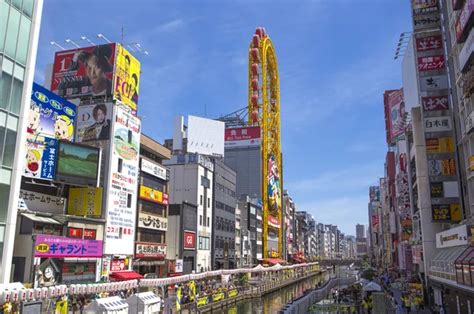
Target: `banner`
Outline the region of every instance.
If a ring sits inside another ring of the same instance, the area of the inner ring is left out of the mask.
[[[80,216],[97,217],[101,217],[102,213],[101,209],[102,205],[102,200],[103,188],[95,188],[91,187],[81,188],[72,188],[72,186],[69,190],[68,203],[67,213],[70,215]]]
[[[56,52],[53,66],[52,75],[51,90],[56,94],[66,98],[74,98],[88,96],[103,96],[112,95],[112,84],[115,60],[115,43],[107,44]]]
[[[139,93],[140,75],[140,62],[121,45],[117,43],[117,51],[114,81],[114,93],[113,91],[114,98],[130,108],[135,115],[136,113]]]
[[[54,180],[56,175],[57,151],[57,140],[52,138],[44,138],[45,142],[44,144],[37,143],[26,141],[26,154],[25,167],[24,171],[23,176],[28,177],[46,180]]]
[[[388,90],[384,92],[384,97],[385,117],[386,121],[387,141],[391,144],[395,142],[396,138],[403,134],[405,130],[406,115],[405,111],[405,107],[403,97],[403,89],[397,90]]]
[[[34,255],[35,257],[50,258],[63,258],[67,257],[84,258],[102,257],[102,241],[92,240],[87,240],[68,238],[59,236],[37,235],[35,241],[35,248]]]
[[[76,142],[97,141],[110,139],[113,104],[111,103],[100,103],[102,104],[86,105],[82,105],[77,108],[76,137]]]

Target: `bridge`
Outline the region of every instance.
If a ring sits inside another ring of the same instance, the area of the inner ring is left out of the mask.
[[[332,265],[341,266],[348,266],[352,264],[353,264],[356,266],[361,267],[362,265],[362,260],[356,259],[322,259],[318,261],[321,266],[334,266]]]

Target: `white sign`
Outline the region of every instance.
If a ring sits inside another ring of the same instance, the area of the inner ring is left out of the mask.
[[[466,68],[465,68],[468,64],[470,60],[473,55],[474,49],[474,32],[472,31],[471,31],[466,41],[465,42],[463,47],[460,52],[458,56],[459,62],[459,67],[463,72],[468,69]]]
[[[448,82],[447,75],[433,75],[435,76],[430,76],[420,77],[420,87],[421,91],[432,91],[439,90],[448,89]]]
[[[183,259],[178,259],[176,260],[175,271],[177,273],[182,273],[183,271]]]
[[[424,121],[424,126],[425,132],[433,132],[448,131],[452,130],[451,121],[450,117],[445,116],[443,117],[439,117],[425,118]]]
[[[154,230],[167,231],[168,220],[165,218],[157,216],[150,214],[140,212],[139,214],[138,227],[150,229]]]
[[[467,229],[466,225],[461,225],[463,226],[456,227],[436,234],[436,248],[444,248],[456,246],[464,245],[468,244]]]
[[[104,250],[104,254],[117,255],[134,255],[135,226],[138,186],[140,135],[141,131],[140,126],[140,120],[120,107],[116,106],[114,110],[113,129],[110,146],[111,150],[109,162],[110,167],[109,172],[108,185],[106,223]]]
[[[106,140],[110,139],[110,134],[111,130],[113,105],[110,103],[106,104],[82,105],[77,107],[76,130],[76,142],[94,141],[101,140]]]
[[[164,167],[160,165],[142,158],[141,161],[141,169],[142,171],[152,175],[161,179],[166,180],[167,178],[167,169]]]
[[[56,214],[65,214],[65,205],[66,199],[64,198],[54,196],[41,193],[24,190],[20,190],[19,200],[22,199],[28,210],[32,211],[49,213]]]
[[[187,143],[187,151],[190,153],[195,153],[213,156],[224,156],[224,137],[225,123],[220,121],[192,116],[188,116]]]

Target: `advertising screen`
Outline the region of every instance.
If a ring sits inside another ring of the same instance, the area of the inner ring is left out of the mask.
[[[55,93],[66,98],[72,98],[88,96],[95,96],[112,95],[112,87],[115,59],[115,49],[116,45],[113,43],[95,46],[75,49],[64,51],[58,51],[55,56],[52,74],[51,90]]]
[[[56,170],[56,181],[66,182],[75,185],[87,185],[96,186],[100,162],[100,148],[62,141],[60,141],[58,145],[58,160]]]
[[[77,108],[76,137],[76,142],[98,141],[103,140],[109,140],[110,138],[113,110],[112,103],[106,103],[108,104],[100,103],[102,104],[86,105],[82,105]]]
[[[281,206],[281,200],[280,175],[277,163],[274,156],[270,156],[268,160],[268,176],[267,180],[268,184],[267,191],[268,189],[268,195],[270,206],[270,210],[278,210]]]
[[[188,131],[187,151],[190,153],[195,153],[214,156],[224,156],[224,140],[225,126],[224,122],[192,116],[189,116],[188,121]]]
[[[139,93],[140,73],[140,62],[121,45],[117,43],[117,51],[115,71],[114,82],[114,99],[118,100],[127,106],[131,108],[132,112],[136,113]]]

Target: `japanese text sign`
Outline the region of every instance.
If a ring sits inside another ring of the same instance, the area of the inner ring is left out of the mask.
[[[79,258],[102,257],[102,252],[103,242],[95,240],[87,240],[68,238],[59,236],[36,235],[34,257],[55,258],[74,257]]]
[[[57,158],[57,140],[52,138],[43,138],[47,141],[43,144],[26,141],[26,154],[25,165],[23,176],[28,177],[41,179],[46,180],[55,180],[56,171],[55,173]]]
[[[418,70],[421,71],[437,70],[446,68],[445,67],[445,60],[443,55],[437,55],[439,56],[418,57]]]
[[[432,215],[433,221],[446,221],[457,222],[461,220],[462,218],[462,213],[459,204],[445,204],[441,205],[432,205]]]
[[[424,112],[425,111],[447,110],[449,109],[449,104],[448,97],[449,96],[445,95],[444,96],[440,96],[422,97],[421,99]]]
[[[438,27],[440,27],[440,18],[438,13],[431,14],[427,15],[424,15],[426,14],[414,16],[413,21],[413,27],[416,32],[416,30],[427,29],[432,29]]]
[[[441,35],[437,35],[433,36],[430,36],[418,38],[416,38],[416,50],[419,52],[441,49],[442,47],[442,39]]]
[[[183,240],[183,248],[186,250],[194,250],[196,246],[196,233],[191,231],[184,231]]]
[[[142,258],[146,257],[153,258],[164,258],[166,255],[166,244],[145,243],[141,242],[137,242],[136,245],[136,250],[135,257],[138,258]]]
[[[438,10],[438,4],[437,0],[412,0],[412,7],[414,15],[420,14],[424,14],[434,12]]]
[[[424,120],[424,124],[425,132],[434,132],[445,131],[449,131],[452,129],[450,117],[446,116],[447,117],[441,117],[425,118]]]

